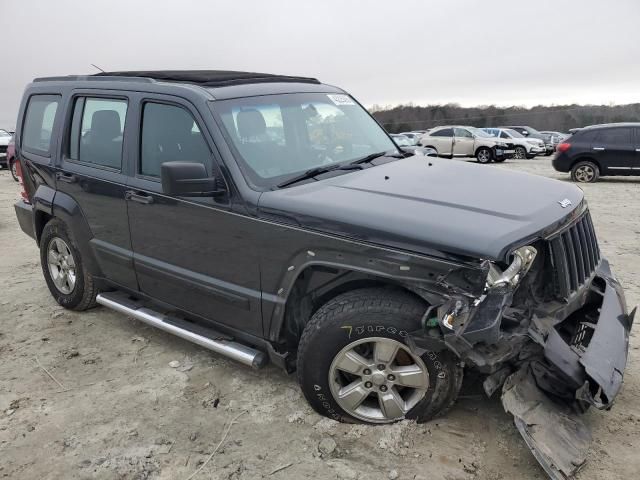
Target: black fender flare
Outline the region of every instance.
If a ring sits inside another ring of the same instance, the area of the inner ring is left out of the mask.
[[[279,341],[284,325],[286,304],[300,275],[309,268],[320,266],[354,272],[389,283],[401,285],[426,299],[431,298],[446,298],[447,295],[463,291],[467,294],[474,295],[484,286],[486,271],[482,265],[473,265],[432,257],[426,257],[377,247],[365,248],[357,252],[312,249],[298,252],[287,264],[275,293],[263,292],[263,305],[269,341],[275,342]],[[474,275],[476,279],[475,284],[471,280]],[[463,270],[468,275],[459,275]],[[463,278],[471,281],[466,282]]]
[[[34,209],[36,204],[47,214],[51,217],[58,218],[66,224],[72,234],[85,266],[92,275],[99,277],[103,276],[97,260],[89,242],[94,237],[88,223],[79,205],[71,196],[59,191],[54,191],[54,195],[50,202],[47,210],[43,210],[47,207],[48,196],[38,197],[38,194],[43,187],[39,187],[34,196]],[[45,188],[52,190],[49,186]]]

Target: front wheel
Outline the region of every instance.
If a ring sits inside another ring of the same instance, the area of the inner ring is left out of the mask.
[[[479,163],[483,164],[490,163],[492,159],[492,154],[489,148],[480,148],[476,153],[476,158]]]
[[[523,159],[527,158],[527,152],[525,148],[521,146],[517,146],[515,149],[514,155],[514,159]]]
[[[50,291],[56,302],[65,308],[80,311],[96,306],[95,298],[98,292],[93,280],[93,276],[86,270],[80,253],[64,222],[54,218],[45,225],[40,240],[41,263],[44,276]]]
[[[352,291],[335,297],[317,311],[304,329],[298,350],[297,371],[299,383],[308,402],[320,414],[339,421],[379,424],[393,422],[406,418],[426,421],[446,411],[456,399],[462,380],[462,369],[451,352],[415,352],[407,342],[408,332],[420,329],[420,320],[426,309],[424,302],[413,295],[402,291],[383,288],[373,288]]]

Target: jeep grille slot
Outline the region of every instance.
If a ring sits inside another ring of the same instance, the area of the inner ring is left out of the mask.
[[[555,293],[558,297],[567,299],[582,287],[593,275],[600,261],[600,253],[589,211],[586,211],[578,220],[568,228],[560,232],[548,241],[549,250],[552,264]]]

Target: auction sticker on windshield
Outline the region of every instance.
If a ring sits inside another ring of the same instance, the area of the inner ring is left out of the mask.
[[[327,96],[335,105],[340,106],[351,105],[355,105],[355,103],[348,95],[340,94],[328,94]]]

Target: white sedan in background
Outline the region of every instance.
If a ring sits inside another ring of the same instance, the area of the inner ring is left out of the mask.
[[[484,131],[496,137],[508,140],[515,145],[514,159],[530,159],[538,155],[544,155],[546,151],[545,144],[543,140],[536,138],[529,138],[512,129],[494,128],[483,128]]]

